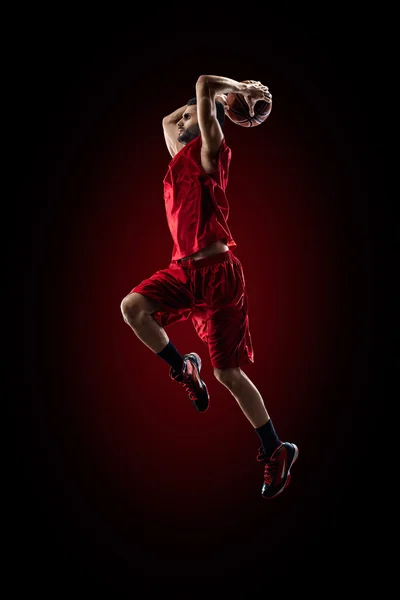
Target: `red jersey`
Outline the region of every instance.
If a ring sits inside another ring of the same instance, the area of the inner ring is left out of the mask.
[[[185,145],[173,158],[169,163],[168,170],[163,180],[165,205],[168,225],[173,239],[172,260],[177,260],[193,254],[214,242],[222,240],[230,247],[236,246],[227,224],[229,212],[229,206],[225,192],[228,181],[229,168],[231,157],[231,151],[223,138],[218,158],[218,171],[210,175],[205,172],[201,165],[201,136],[197,136],[194,140]]]

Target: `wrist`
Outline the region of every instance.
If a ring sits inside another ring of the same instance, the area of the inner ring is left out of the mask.
[[[246,91],[248,87],[247,83],[237,81],[233,79],[228,78],[219,76],[207,75],[202,75],[198,78],[196,86],[196,90],[207,90],[212,92],[216,95],[231,93],[241,93]]]
[[[178,122],[182,117],[184,113],[186,106],[184,106],[175,110],[175,111],[168,115],[163,118],[163,123],[167,125],[170,124],[174,124]]]

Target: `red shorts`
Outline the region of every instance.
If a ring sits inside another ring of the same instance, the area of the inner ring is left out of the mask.
[[[167,269],[159,271],[133,288],[130,293],[135,292],[158,302],[162,309],[152,315],[162,328],[177,322],[190,318],[199,337],[208,346],[212,367],[220,369],[239,367],[254,361],[254,357],[249,326],[247,296],[242,266],[238,258],[230,250],[213,256],[196,260],[172,261]]]

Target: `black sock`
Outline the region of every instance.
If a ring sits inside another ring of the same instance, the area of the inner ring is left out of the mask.
[[[183,363],[184,360],[182,355],[178,351],[170,340],[167,346],[160,352],[156,354],[168,363],[173,369],[175,371],[179,373],[182,371]]]
[[[255,429],[255,431],[259,437],[261,441],[264,452],[267,458],[271,456],[274,451],[281,443],[276,433],[271,419],[269,419],[267,423],[260,427]]]

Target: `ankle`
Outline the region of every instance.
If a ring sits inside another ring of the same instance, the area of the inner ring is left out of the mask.
[[[280,446],[281,442],[275,431],[274,427],[270,418],[265,424],[258,428],[255,428],[255,431],[261,441],[264,454],[268,458],[272,455],[276,448]]]
[[[178,351],[172,343],[173,342],[169,341],[165,348],[160,352],[156,354],[170,365],[173,370],[177,373],[180,373],[182,370],[184,362],[184,358]]]

